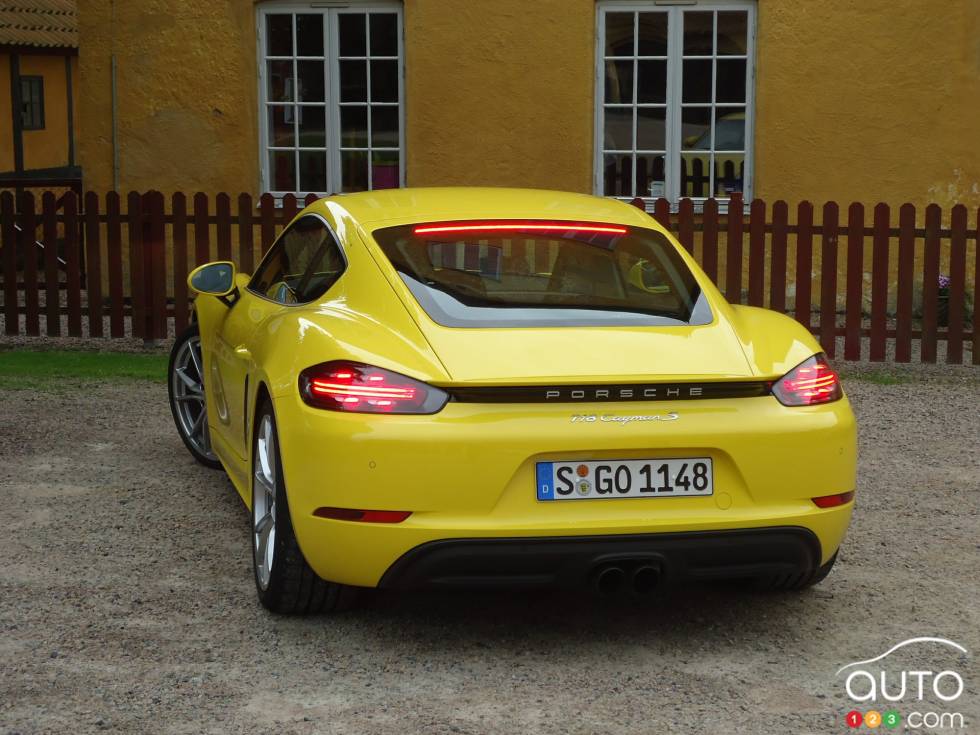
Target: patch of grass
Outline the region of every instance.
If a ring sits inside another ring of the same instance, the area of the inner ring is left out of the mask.
[[[0,351],[0,389],[31,388],[56,388],[60,380],[66,380],[74,382],[83,381],[146,380],[156,382],[165,382],[169,355],[114,352],[16,349]]]
[[[915,382],[915,378],[911,376],[888,372],[883,370],[879,371],[849,372],[845,370],[842,373],[842,377],[848,380],[853,380],[869,382],[879,385],[893,385],[904,384]]]

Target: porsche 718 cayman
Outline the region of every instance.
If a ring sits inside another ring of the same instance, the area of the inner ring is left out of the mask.
[[[404,189],[328,197],[308,206],[285,229],[252,275],[240,274],[227,261],[200,266],[188,279],[197,297],[194,323],[173,347],[169,384],[172,411],[183,442],[199,461],[225,470],[251,511],[255,581],[262,604],[280,613],[336,609],[359,587],[416,588],[577,587],[642,595],[672,581],[735,578],[778,589],[799,589],[822,580],[831,569],[850,519],[855,488],[856,436],[854,417],[835,374],[811,334],[789,317],[771,311],[729,304],[682,246],[650,216],[620,201],[566,193],[500,189]]]

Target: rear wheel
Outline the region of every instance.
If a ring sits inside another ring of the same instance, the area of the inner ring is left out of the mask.
[[[275,417],[270,403],[266,400],[259,408],[255,422],[256,430],[253,442],[252,503],[252,537],[254,576],[259,598],[264,607],[276,613],[291,614],[305,614],[338,610],[351,606],[355,592],[354,588],[321,580],[310,567],[303,556],[293,531],[280,458]]]
[[[211,446],[205,397],[205,381],[199,328],[196,323],[189,326],[175,342],[171,352],[168,371],[168,390],[171,409],[178,432],[186,447],[199,463],[218,470],[221,465]]]
[[[833,568],[837,559],[837,551],[828,562],[818,568],[804,572],[771,576],[756,580],[756,587],[763,591],[788,592],[804,590],[821,582],[829,575]]]

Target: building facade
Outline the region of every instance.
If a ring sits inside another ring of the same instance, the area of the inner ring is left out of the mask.
[[[542,187],[626,197],[728,197],[734,192],[764,199],[874,201],[980,205],[980,7],[975,0],[890,0],[799,2],[780,0],[494,0],[374,0],[338,2],[144,0],[138,3],[80,0],[80,156],[87,189],[323,193],[385,187],[471,184]]]
[[[77,22],[75,0],[7,0],[0,4],[0,187],[4,180],[60,180],[77,179],[80,175],[76,159],[78,63]]]

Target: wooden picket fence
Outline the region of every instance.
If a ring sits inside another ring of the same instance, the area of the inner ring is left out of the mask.
[[[914,206],[903,204],[895,217],[888,204],[878,204],[869,215],[860,203],[851,204],[843,215],[836,201],[824,204],[817,224],[811,202],[798,203],[792,223],[788,203],[754,200],[746,210],[737,194],[722,214],[717,201],[709,199],[697,213],[691,200],[682,200],[674,213],[665,199],[657,200],[650,214],[674,232],[732,303],[745,303],[789,313],[817,335],[829,355],[854,359],[937,362],[939,344],[945,344],[945,362],[980,364],[978,317],[967,295],[975,294],[980,275],[980,259],[976,255],[980,215],[959,204],[949,210],[946,224],[939,205],[926,206],[921,227]],[[242,193],[233,207],[230,195],[138,193],[100,195],[44,192],[39,201],[29,192],[17,199],[5,191],[0,196],[0,232],[4,335],[40,335],[42,313],[46,335],[159,339],[184,329],[189,322],[191,297],[186,286],[186,274],[195,266],[213,259],[234,260],[241,271],[249,272],[304,203],[289,195],[278,201],[267,193],[256,200]],[[944,270],[950,282],[941,294],[939,277]]]

